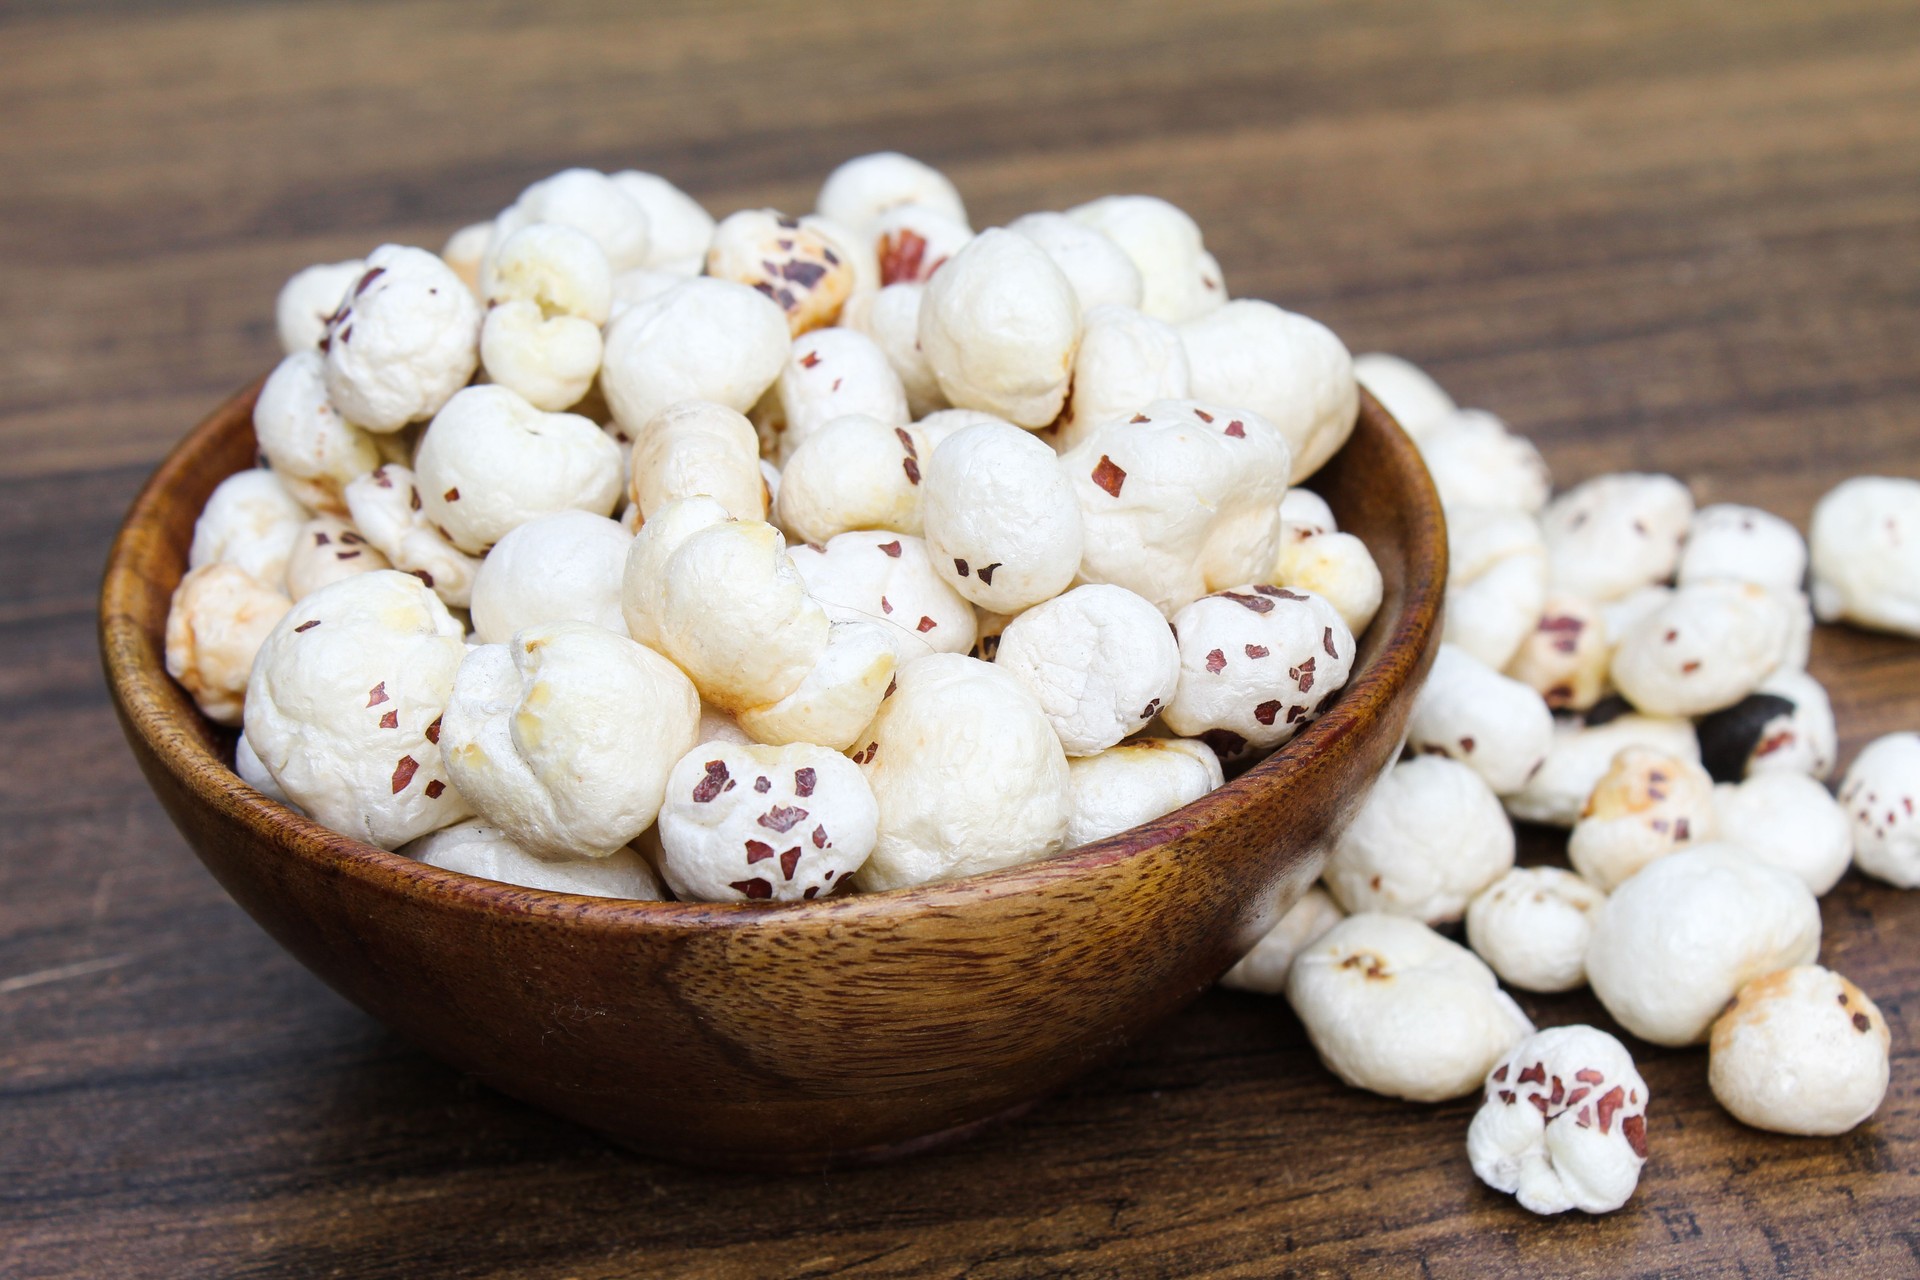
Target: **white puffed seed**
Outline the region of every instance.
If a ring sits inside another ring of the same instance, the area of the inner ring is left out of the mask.
[[[1472,768],[1498,796],[1520,791],[1542,766],[1553,744],[1553,716],[1540,696],[1524,684],[1500,674],[1460,648],[1442,644],[1408,721],[1408,746],[1417,753],[1447,756]],[[1310,546],[1324,537],[1307,540]]]
[[[808,743],[774,746],[709,742],[687,752],[674,767],[659,820],[663,876],[680,899],[702,901],[799,901],[831,893],[865,863],[877,839],[878,807],[861,769],[838,752]]]
[[[755,289],[778,305],[793,336],[833,324],[855,285],[855,269],[818,230],[774,209],[737,211],[718,223],[707,251],[706,272],[709,277],[733,281]]]
[[[1355,653],[1354,638],[1328,603],[1312,595],[1261,584],[1207,596],[1183,608],[1173,619],[1182,670],[1174,698],[1161,709],[1164,721],[1176,734],[1204,739],[1225,760],[1280,745],[1325,711],[1349,678]]]
[[[864,231],[884,212],[899,205],[916,204],[931,207],[959,220],[966,221],[965,205],[951,181],[938,171],[916,159],[891,151],[858,156],[843,163],[829,174],[815,200],[818,213],[854,231]]]
[[[1786,772],[1759,773],[1740,784],[1725,783],[1715,787],[1714,800],[1720,839],[1750,852],[1760,860],[1798,875],[1817,896],[1828,893],[1846,871],[1852,859],[1852,833],[1847,814],[1820,782],[1803,774]]]
[[[288,355],[311,351],[317,353],[329,319],[365,268],[364,260],[352,259],[334,263],[311,265],[296,273],[285,282],[276,298],[275,309],[276,328],[283,354]]]
[[[531,184],[495,219],[493,236],[482,269],[482,293],[490,288],[490,273],[501,246],[517,231],[536,223],[555,224],[585,233],[598,245],[614,273],[650,265],[651,233],[647,213],[615,179],[594,170],[573,167]]]
[[[1169,400],[1152,403],[1128,419],[1096,427],[1079,445],[1060,456],[1059,463],[1071,480],[1085,532],[1079,572],[1083,580],[1121,585],[1148,599],[1170,616],[1207,592],[1268,579],[1279,554],[1281,505],[1291,464],[1287,442],[1273,425],[1255,414],[1201,402]]]
[[[307,507],[340,515],[345,509],[341,491],[349,481],[378,467],[382,458],[372,436],[342,418],[327,399],[324,360],[316,349],[304,349],[283,359],[262,387],[253,410],[254,431],[263,457],[291,494]]]
[[[1016,680],[993,665],[956,654],[935,654],[907,664],[896,674],[897,685],[852,752],[873,790],[879,809],[878,839],[872,855],[856,876],[856,885],[866,891],[892,889],[980,873],[1049,856],[1064,847],[1072,803],[1068,760],[1039,705]]]
[[[1700,719],[1696,727],[1706,768],[1721,782],[1773,773],[1801,773],[1820,780],[1830,777],[1837,760],[1837,728],[1828,695],[1820,683],[1804,671],[1783,669],[1770,675],[1753,694],[1730,707]]]
[[[905,391],[882,350],[871,340],[855,330],[838,328],[813,331],[794,340],[776,385],[781,414],[776,446],[777,460],[784,469],[796,449],[827,422],[850,415],[868,416],[890,427],[907,425],[909,414]]]
[[[1346,915],[1330,895],[1317,885],[1310,888],[1239,961],[1217,981],[1226,988],[1268,995],[1283,995],[1288,974],[1297,955],[1323,938]]]
[[[236,738],[234,771],[244,781],[268,798],[299,812],[305,813],[287,797],[252,747],[245,734],[241,733]]]
[[[609,325],[631,310],[666,292],[689,279],[691,275],[650,268],[637,268],[612,276]]]
[[[454,232],[440,250],[440,257],[469,288],[477,299],[480,295],[480,279],[486,254],[493,237],[493,222],[487,221],[467,225]]]
[[[1388,353],[1364,353],[1354,357],[1355,374],[1360,384],[1373,395],[1408,435],[1419,443],[1428,432],[1458,411],[1455,401],[1437,382],[1412,362]]]
[[[1536,629],[1544,612],[1548,586],[1548,556],[1537,522],[1525,512],[1462,506],[1447,512],[1450,564],[1443,637],[1496,669],[1504,669]]]
[[[1072,848],[1113,835],[1170,813],[1223,784],[1224,775],[1215,752],[1204,743],[1194,739],[1142,736],[1093,754],[1069,758],[1072,806],[1065,846]]]
[[[1652,1043],[1677,1047],[1705,1040],[1711,1024],[1735,993],[1751,979],[1790,966],[1813,962],[1822,932],[1817,900],[1799,877],[1762,863],[1743,851],[1727,845],[1702,845],[1657,860],[1615,890],[1599,914],[1587,957],[1588,980],[1604,1006],[1628,1031]]]
[[[1165,323],[1123,306],[1100,306],[1085,313],[1082,338],[1075,357],[1068,399],[1053,429],[1053,444],[1062,453],[1079,445],[1097,428],[1130,417],[1157,401],[1187,399],[1191,386],[1187,354],[1177,330]]]
[[[834,622],[820,656],[793,691],[769,703],[739,709],[738,722],[756,741],[772,744],[810,742],[839,752],[849,748],[872,720],[891,687],[896,664],[894,643],[886,628],[869,620]]]
[[[1582,597],[1551,591],[1545,598],[1540,619],[1506,666],[1506,673],[1540,693],[1549,708],[1558,711],[1586,711],[1595,705],[1607,692],[1613,649],[1603,611]]]
[[[1817,503],[1811,524],[1812,596],[1817,615],[1825,622],[1846,621],[1868,628],[1920,637],[1920,481],[1905,478],[1857,477],[1835,487]]]
[[[630,308],[607,327],[600,385],[615,421],[632,434],[672,404],[691,399],[711,401],[743,413],[752,408],[779,375],[792,343],[784,313],[777,303],[743,284],[701,277],[689,279]]]
[[[630,637],[657,650],[662,650],[661,621],[668,569],[672,556],[693,533],[731,520],[727,510],[710,497],[698,496],[667,504],[636,533],[629,545],[622,573],[621,607]]]
[[[1920,888],[1920,762],[1920,734],[1908,732],[1885,735],[1866,746],[1847,771],[1837,797],[1851,824],[1854,862],[1862,872],[1902,888]]]
[[[1884,1100],[1890,1080],[1890,1030],[1878,1006],[1847,978],[1817,965],[1804,965],[1765,975],[1745,985],[1712,1027],[1708,1079],[1716,1099],[1738,1120],[1756,1128],[1796,1135],[1835,1135],[1848,1132],[1871,1117]]]
[[[659,813],[669,771],[694,743],[701,705],[692,685],[671,663],[643,645],[589,624],[567,621],[524,627],[508,643],[481,645],[462,661],[446,710],[441,738],[451,779],[480,815],[528,853],[543,856],[607,856],[641,835]]]
[[[674,500],[703,494],[715,499],[736,519],[761,521],[767,514],[768,486],[760,469],[757,434],[745,415],[725,406],[696,400],[671,405],[642,427],[635,436],[630,459],[628,497],[642,520]]]
[[[962,596],[983,608],[1013,613],[1056,595],[1068,586],[1081,566],[1083,543],[1081,509],[1063,463],[1043,441],[1004,422],[967,427],[946,438],[927,459],[922,459],[922,514],[928,551],[936,572]]]
[[[836,535],[823,545],[802,543],[789,552],[809,594],[818,601],[834,622],[866,621],[883,625],[899,666],[933,652],[967,653],[976,641],[976,609],[936,572],[923,539],[887,531],[859,530]]]
[[[821,544],[849,530],[886,530],[918,535],[923,529],[919,463],[923,453],[914,427],[890,425],[861,413],[832,419],[808,435],[789,455],[774,519],[792,538]]]
[[[1532,442],[1509,431],[1499,417],[1481,410],[1462,410],[1431,425],[1419,440],[1419,447],[1445,509],[1467,506],[1513,509],[1537,516],[1547,505],[1552,482],[1544,461]]]
[[[356,528],[394,567],[419,579],[450,605],[461,608],[470,604],[473,581],[481,562],[460,549],[428,518],[415,474],[407,468],[390,462],[348,484],[343,495]]]
[[[1099,307],[1112,306],[1133,310],[1141,307],[1144,284],[1139,270],[1116,242],[1099,230],[1058,212],[1037,212],[1022,216],[1007,225],[1007,229],[1030,239],[1046,253],[1072,284],[1084,315]],[[1186,395],[1185,389],[1156,394],[1140,401]]]
[[[1003,632],[995,663],[1016,677],[1036,697],[1069,756],[1088,756],[1101,752],[1142,729],[1174,695],[1181,675],[1178,648],[1166,620],[1152,603],[1121,587],[1088,583],[1024,610]]]
[[[699,275],[715,230],[715,220],[695,199],[664,178],[646,171],[626,170],[609,174],[609,182],[645,213],[648,227],[648,247],[641,267],[686,278]]]
[[[482,562],[472,584],[470,611],[475,633],[481,643],[504,643],[523,628],[545,623],[575,620],[625,636],[627,631],[621,608],[621,582],[630,536],[612,519],[582,511],[564,511],[536,518],[516,527],[500,540]]]
[[[1677,580],[1681,585],[1711,579],[1742,581],[1784,591],[1798,591],[1805,577],[1809,557],[1806,543],[1791,523],[1758,508],[1733,504],[1716,504],[1699,509],[1694,516],[1677,571]]]
[[[1788,604],[1765,588],[1738,582],[1711,580],[1686,585],[1622,636],[1609,667],[1614,684],[1637,709],[1658,715],[1699,716],[1733,705],[1756,690],[1787,655],[1795,624]]]
[[[926,287],[914,282],[889,285],[875,292],[859,294],[849,300],[842,313],[842,325],[867,335],[882,351],[901,384],[911,414],[917,418],[946,407],[946,399],[918,341],[919,317]]]
[[[1610,892],[1652,862],[1694,844],[1715,840],[1720,836],[1711,777],[1697,764],[1684,757],[1642,747],[1623,748],[1595,786],[1574,827],[1568,846],[1569,860],[1580,875]]]
[[[1534,1029],[1482,960],[1415,920],[1373,912],[1346,917],[1296,956],[1287,979],[1286,994],[1323,1063],[1347,1085],[1415,1102],[1436,1102],[1472,1094],[1502,1057]]]
[[[188,556],[188,567],[195,568],[221,561],[243,569],[265,587],[277,589],[285,582],[288,561],[309,514],[272,470],[251,468],[228,477],[216,487],[197,518]]]
[[[657,876],[645,859],[631,848],[622,848],[604,857],[548,857],[532,854],[509,839],[504,832],[480,819],[449,826],[403,846],[398,852],[424,864],[519,887],[584,896],[647,901],[661,900],[664,896]]]
[[[991,412],[1025,428],[1040,429],[1052,423],[1063,407],[1080,332],[1080,309],[1070,281],[1041,249],[1027,238],[1003,229],[991,229],[974,238],[929,280],[919,316],[918,340],[943,393],[953,405]]]
[[[1356,637],[1364,633],[1376,615],[1385,597],[1382,574],[1364,542],[1353,535],[1334,532],[1303,539],[1282,539],[1273,577],[1278,584],[1312,592],[1330,602]]]
[[[467,285],[436,254],[416,248],[384,244],[368,256],[364,270],[331,317],[321,343],[325,355],[327,396],[338,413],[367,431],[387,433],[432,416],[471,378],[477,366],[482,311]]]
[[[1339,532],[1337,521],[1327,502],[1313,491],[1296,487],[1288,490],[1280,504],[1283,540],[1292,542],[1320,535]]]
[[[312,593],[282,617],[256,657],[246,692],[245,734],[261,762],[291,801],[333,831],[389,850],[473,813],[458,788],[450,786],[440,747],[442,718],[465,648],[462,628],[437,596],[409,574],[382,571],[354,576]]]
[[[488,309],[481,331],[480,352],[489,380],[513,390],[538,408],[549,411],[565,409],[585,397],[599,369],[603,352],[602,326],[610,316],[613,277],[604,254],[587,234],[558,224],[535,223],[515,232],[497,249],[486,297]]]
[[[1557,496],[1541,515],[1554,586],[1604,604],[1624,596],[1635,589],[1669,580],[1677,567],[1694,511],[1691,494],[1685,485],[1671,476],[1636,473],[1618,473],[1595,477]]]
[[[1509,985],[1532,992],[1555,993],[1575,990],[1586,984],[1585,958],[1595,918],[1607,895],[1576,874],[1556,867],[1544,866],[1511,869],[1471,901],[1465,914],[1468,945]]]
[[[1478,1177],[1496,1190],[1515,1195],[1522,1207],[1541,1215],[1577,1210],[1594,1215],[1622,1208],[1633,1194],[1647,1156],[1646,1117],[1650,1091],[1624,1046],[1614,1037],[1590,1026],[1575,1025],[1542,1030],[1518,1044],[1490,1073],[1485,1084],[1485,1101],[1470,1127],[1467,1145],[1470,1163]]]
[[[1341,906],[1351,912],[1374,911],[1440,924],[1459,920],[1475,897],[1514,866],[1515,833],[1497,798],[1477,773],[1459,762],[1439,756],[1423,756],[1395,765],[1378,781],[1348,828],[1337,840],[1323,876]]]
[[[286,570],[286,590],[291,599],[296,601],[333,582],[362,573],[391,568],[390,562],[350,522],[331,515],[321,515],[307,523],[295,540]]]
[[[933,207],[919,204],[903,204],[882,212],[868,227],[881,284],[924,283],[974,237],[973,229],[964,221]]]
[[[241,722],[243,703],[254,656],[292,603],[282,591],[266,586],[235,564],[215,562],[188,571],[173,594],[166,623],[164,651],[168,672],[192,697],[203,714],[217,723],[234,726]]]
[[[1263,301],[1243,299],[1228,303],[1178,328],[1188,359],[1193,397],[1249,410],[1266,418],[1282,432],[1291,450],[1293,484],[1313,475],[1348,440],[1358,417],[1358,389],[1349,352],[1337,336],[1318,322]]]
[[[1199,227],[1188,214],[1161,198],[1144,195],[1110,195],[1067,210],[1068,217],[1109,237],[1134,264],[1142,280],[1140,309],[1150,316],[1178,325],[1207,313],[1225,304],[1228,295],[1216,261],[1205,250]]]
[[[1699,748],[1692,726],[1687,720],[1622,714],[1601,724],[1587,725],[1579,718],[1556,718],[1553,743],[1544,764],[1521,790],[1504,798],[1506,808],[1514,818],[1571,829],[1596,785],[1611,767],[1616,754],[1626,747],[1641,746],[1697,762]]]

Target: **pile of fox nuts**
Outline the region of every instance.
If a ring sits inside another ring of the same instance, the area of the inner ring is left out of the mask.
[[[1900,888],[1920,888],[1920,733],[1892,733],[1863,749],[1833,794],[1838,738],[1828,695],[1806,668],[1815,618],[1920,637],[1920,481],[1869,476],[1843,482],[1817,504],[1809,544],[1790,523],[1752,506],[1696,506],[1686,484],[1663,474],[1603,474],[1554,496],[1540,454],[1490,413],[1462,409],[1423,371],[1392,355],[1357,357],[1357,376],[1419,445],[1447,512],[1451,558],[1444,643],[1413,709],[1407,746],[1332,851],[1323,878],[1225,978],[1228,987],[1287,995],[1326,1066],[1351,1086],[1421,1102],[1480,1096],[1467,1147],[1474,1173],[1536,1213],[1613,1211],[1631,1197],[1648,1152],[1647,1086],[1619,1038],[1589,1025],[1537,1030],[1501,986],[1548,994],[1588,987],[1621,1028],[1654,1046],[1708,1045],[1708,1081],[1717,1100],[1745,1125],[1790,1134],[1843,1134],[1874,1114],[1889,1087],[1890,1033],[1880,1009],[1846,978],[1821,966],[1818,902],[1850,867]],[[1514,819],[1567,829],[1570,866],[1517,866]],[[1465,947],[1439,932],[1463,923]]]
[[[535,183],[494,219],[459,231],[440,253],[397,245],[297,273],[279,294],[276,319],[285,357],[260,390],[253,417],[262,465],[222,482],[204,507],[166,631],[168,668],[212,720],[242,727],[235,768],[252,785],[338,832],[443,868],[533,888],[633,899],[791,902],[937,882],[1043,858],[1161,816],[1222,785],[1223,768],[1285,744],[1339,695],[1383,592],[1374,559],[1302,482],[1352,433],[1360,398],[1350,353],[1326,327],[1262,301],[1232,300],[1192,218],[1154,196],[1114,196],[975,233],[953,184],[920,161],[886,152],[851,160],[826,179],[811,215],[750,208],[716,221],[685,193],[650,173],[569,170]]]

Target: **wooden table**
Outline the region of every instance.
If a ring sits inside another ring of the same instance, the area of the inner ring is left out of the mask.
[[[1742,1129],[1711,1103],[1701,1053],[1641,1052],[1654,1095],[1651,1161],[1631,1207],[1606,1219],[1535,1220],[1472,1180],[1463,1155],[1469,1104],[1409,1107],[1342,1089],[1318,1066],[1282,1002],[1214,993],[1049,1106],[960,1148],[880,1170],[801,1180],[718,1176],[640,1162],[459,1078],[350,1009],[276,949],[205,876],[148,795],[109,712],[92,641],[92,595],[111,530],[143,474],[185,426],[275,358],[270,300],[287,273],[392,240],[430,245],[567,163],[661,170],[720,210],[771,203],[799,210],[838,158],[890,145],[921,154],[955,176],[981,225],[1120,189],[1164,193],[1199,217],[1234,289],[1318,315],[1358,349],[1401,350],[1541,442],[1562,481],[1625,466],[1677,471],[1703,500],[1754,500],[1801,522],[1825,487],[1859,471],[1920,472],[1920,8],[1849,0],[1534,5],[1099,3],[649,5],[131,3],[0,4],[0,790],[0,1275],[40,1276],[1523,1276],[1920,1275],[1920,898],[1850,877],[1824,904],[1827,959],[1878,998],[1895,1032],[1895,1086],[1876,1121],[1839,1140],[1790,1140]],[[1832,686],[1848,757],[1872,735],[1920,725],[1920,644],[1823,629],[1813,669]],[[1549,1023],[1601,1016],[1588,997],[1527,1001]]]

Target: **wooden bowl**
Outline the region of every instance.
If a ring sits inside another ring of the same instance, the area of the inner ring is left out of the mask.
[[[156,794],[199,857],[233,898],[304,965],[401,1036],[505,1093],[583,1124],[651,1156],[728,1168],[797,1169],[884,1158],[952,1138],[1040,1099],[1206,989],[1320,873],[1327,847],[1399,748],[1411,701],[1438,642],[1447,542],[1436,494],[1411,442],[1369,397],[1352,440],[1312,483],[1375,552],[1386,597],[1340,700],[1289,745],[1216,791],[1159,820],[1045,861],[943,884],[817,902],[774,905],[623,902],[522,889],[436,869],[336,834],[263,797],[229,770],[233,734],[208,724],[163,669],[163,627],[199,510],[218,481],[255,462],[250,415],[257,384],[226,403],[173,450],[138,496],[112,549],[102,594],[101,639],[107,675],[127,737]]]

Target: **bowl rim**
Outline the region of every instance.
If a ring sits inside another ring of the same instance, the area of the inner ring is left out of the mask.
[[[1447,536],[1439,499],[1414,443],[1372,395],[1361,389],[1359,418],[1373,430],[1384,428],[1383,444],[1417,483],[1403,510],[1410,527],[1400,610],[1373,622],[1391,626],[1372,662],[1345,685],[1334,705],[1288,742],[1223,785],[1161,817],[1053,856],[947,881],[810,901],[716,903],[614,899],[515,886],[432,866],[333,831],[256,791],[216,751],[195,707],[166,671],[162,641],[140,624],[152,591],[151,562],[166,551],[161,519],[173,493],[205,466],[240,418],[247,423],[264,377],[237,391],[175,444],[143,485],[122,521],[109,553],[100,595],[99,639],[107,681],[128,735],[139,735],[152,757],[197,801],[238,822],[264,841],[320,870],[359,878],[378,891],[447,908],[530,918],[560,916],[583,925],[613,929],[681,930],[852,922],[954,909],[969,902],[1019,896],[1149,854],[1160,845],[1240,812],[1257,792],[1286,785],[1341,739],[1364,730],[1370,709],[1383,698],[1412,695],[1411,684],[1438,629],[1447,567]]]

